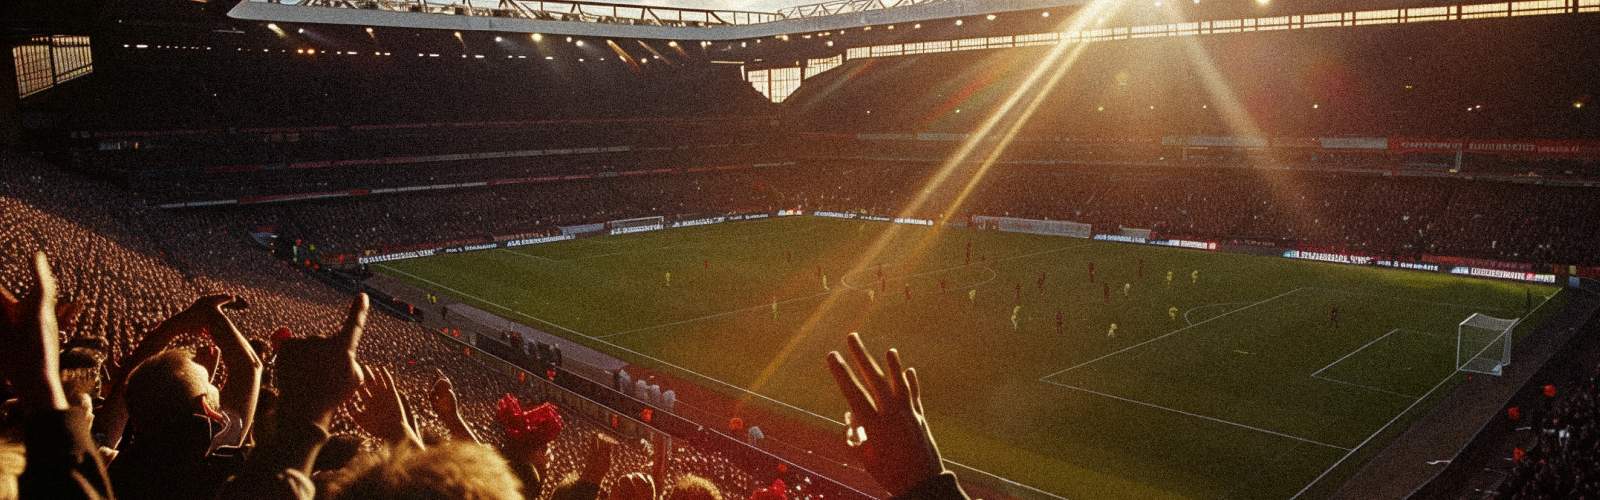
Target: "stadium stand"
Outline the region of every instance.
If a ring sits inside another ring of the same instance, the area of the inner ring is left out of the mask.
[[[1173,7],[1195,19],[1254,18],[1311,8],[1350,9],[1351,18],[1319,30],[1298,16],[1293,30],[1134,40],[1125,32],[1087,46],[1060,80],[1040,91],[1032,77],[1059,47],[1023,41],[1056,28],[1065,8],[953,15],[934,26],[872,24],[885,11],[937,12],[943,2],[830,2],[771,13],[626,7],[600,2],[503,2],[499,8],[419,2],[309,2],[445,23],[477,17],[585,25],[584,29],[742,29],[775,22],[840,23],[827,12],[854,14],[852,29],[701,41],[239,20],[222,16],[224,2],[163,2],[150,13],[121,1],[90,21],[92,36],[31,33],[18,39],[19,96],[0,109],[27,147],[0,150],[0,290],[7,293],[0,335],[0,498],[364,498],[396,496],[475,498],[935,498],[1052,496],[963,469],[959,485],[934,445],[911,378],[873,373],[856,338],[827,364],[871,440],[869,460],[853,461],[861,436],[815,438],[775,417],[761,423],[772,438],[729,420],[727,395],[636,365],[632,387],[619,369],[582,364],[573,345],[531,343],[481,318],[446,323],[434,295],[400,285],[379,287],[365,260],[410,252],[495,246],[623,219],[658,217],[667,224],[740,214],[825,211],[968,227],[989,216],[1082,223],[1090,232],[1225,246],[1240,253],[1320,252],[1578,280],[1600,277],[1600,102],[1593,0],[1504,3],[1505,11],[1452,7],[1436,22],[1374,27],[1356,21],[1355,10],[1398,8],[1350,1]],[[1490,497],[1531,499],[1600,497],[1600,368],[1590,364],[1583,379],[1552,390],[1520,416],[1535,435],[1517,447]],[[40,282],[34,252],[48,256],[63,308],[28,311]],[[70,49],[69,68],[48,71],[52,42]],[[372,301],[358,343],[351,299]],[[1109,16],[1114,27],[1153,22],[1147,13]]]

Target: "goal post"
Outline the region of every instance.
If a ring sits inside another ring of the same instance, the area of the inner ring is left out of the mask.
[[[665,220],[663,216],[654,216],[608,221],[606,225],[610,235],[617,235],[660,230],[665,228]]]
[[[1456,355],[1456,366],[1459,371],[1499,376],[1511,362],[1511,357],[1514,329],[1520,320],[1499,318],[1478,313],[1474,313],[1458,324],[1458,331]]]

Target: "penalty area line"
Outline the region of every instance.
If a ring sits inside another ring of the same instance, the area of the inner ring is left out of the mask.
[[[1294,435],[1210,416],[1200,414],[1124,397],[1069,384],[1046,380],[1045,383],[1127,403],[1137,405],[1226,425],[1293,440],[1304,443],[1341,451],[1351,451],[1351,448],[1326,443]]]
[[[1301,490],[1291,497],[1290,500],[1298,499],[1357,452],[1366,446],[1398,421],[1402,417],[1414,409],[1458,374],[1460,370],[1455,370],[1443,378],[1429,390],[1375,431],[1353,449],[1352,449],[1304,486]],[[1562,289],[1558,289],[1556,293],[1548,297],[1522,317],[1519,322],[1531,317],[1559,293]]]
[[[1180,328],[1159,336],[1134,344],[1052,373],[1040,377],[1039,381],[1049,383],[1051,378],[1067,373],[1108,358],[1143,346],[1208,323],[1231,315],[1238,312],[1271,302],[1306,289],[1307,288],[1297,288],[1272,297],[1264,299],[1214,317]]]

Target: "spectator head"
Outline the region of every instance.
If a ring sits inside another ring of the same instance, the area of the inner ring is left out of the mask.
[[[254,352],[262,359],[266,359],[270,356],[272,344],[270,342],[256,338],[250,338],[248,343]]]
[[[60,354],[60,366],[63,389],[70,396],[75,396],[79,394],[87,394],[93,397],[99,397],[102,380],[102,365],[103,355],[90,347],[70,347]]]
[[[219,405],[219,390],[210,381],[207,369],[195,362],[192,351],[172,349],[156,355],[142,363],[129,375],[124,394],[130,423],[135,430],[142,433],[161,433],[175,431],[174,425],[195,423],[194,416],[214,415]]]
[[[722,495],[716,486],[706,478],[690,474],[680,477],[666,496],[666,500],[722,500]]]
[[[403,447],[383,450],[362,456],[353,462],[341,476],[329,482],[328,498],[338,500],[382,498],[397,499],[422,499],[445,498],[468,500],[521,499],[521,484],[502,457],[488,447],[474,443],[452,442],[425,450]]]
[[[436,427],[425,427],[419,431],[420,437],[426,446],[431,447],[443,444],[449,442],[451,438],[447,431]]]

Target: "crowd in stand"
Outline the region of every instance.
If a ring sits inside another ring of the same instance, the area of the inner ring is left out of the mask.
[[[1571,390],[1559,395],[1553,386],[1545,387],[1545,396],[1557,399],[1531,427],[1538,434],[1537,443],[1527,449],[1517,448],[1513,454],[1514,468],[1498,489],[1498,497],[1535,500],[1557,499],[1600,498],[1600,371],[1596,371]]]
[[[934,189],[927,185],[940,167],[896,162],[808,162],[737,171],[668,174],[359,198],[307,204],[234,208],[241,224],[275,225],[283,234],[314,243],[330,253],[375,253],[455,242],[483,242],[555,231],[557,226],[649,215],[696,215],[795,208],[858,211],[959,221],[967,215],[1003,215],[1084,222],[1113,233],[1121,226],[1151,229],[1160,237],[1221,241],[1245,240],[1283,246],[1308,246],[1384,256],[1411,257],[1430,254],[1549,264],[1595,264],[1590,248],[1600,245],[1600,209],[1592,203],[1593,189],[1452,178],[1403,177],[1350,173],[1218,169],[1084,168],[1010,166],[992,169],[953,213],[947,211],[968,184],[961,171]],[[915,200],[926,193],[927,201],[914,207]]]
[[[525,385],[483,369],[413,324],[365,308],[286,262],[267,258],[250,245],[246,230],[268,224],[336,251],[546,232],[558,225],[646,215],[710,214],[798,207],[895,213],[915,207],[946,207],[963,186],[923,189],[934,168],[910,165],[819,164],[443,192],[291,206],[244,207],[222,211],[154,210],[115,187],[70,175],[34,161],[7,156],[0,175],[0,288],[7,291],[3,366],[8,402],[0,419],[0,499],[10,490],[30,499],[104,495],[206,497],[226,490],[235,495],[362,498],[419,488],[453,497],[499,498],[473,488],[544,498],[574,498],[650,490],[663,494],[705,490],[725,496],[808,495],[804,477],[747,468],[711,450],[679,442],[664,456],[651,439],[613,439],[606,423],[540,403]],[[1191,170],[1178,177],[1157,172],[1019,169],[1000,169],[979,180],[961,212],[1073,220],[1108,226],[1148,227],[1170,236],[1288,240],[1382,252],[1432,252],[1522,260],[1563,260],[1595,246],[1596,218],[1587,190],[1489,182],[1352,175]],[[886,492],[959,495],[952,477],[941,473],[925,423],[888,418],[881,398],[915,398],[916,381],[892,354],[886,379],[852,340],[854,374],[839,357],[830,362],[861,427],[871,429],[866,467]],[[1581,475],[1594,460],[1594,383],[1566,400],[1535,460],[1524,461],[1514,488],[1552,497],[1594,486]],[[34,309],[55,293],[58,330]],[[29,255],[49,255],[52,270]]]
[[[657,454],[661,441],[596,437],[616,434],[606,423],[540,403],[525,385],[486,370],[415,325],[378,312],[308,277],[293,266],[252,250],[233,218],[150,210],[114,187],[70,176],[30,160],[7,157],[0,173],[0,286],[6,292],[0,370],[5,379],[0,416],[0,498],[151,497],[210,498],[227,488],[225,496],[363,498],[411,495],[458,498],[586,498],[605,492],[615,498],[667,497],[702,498],[811,494],[799,472],[754,471],[696,443],[673,442],[673,454]],[[935,474],[884,485],[891,494],[913,485],[960,496],[952,481]],[[877,421],[861,422],[887,446],[895,430],[879,430]]]

